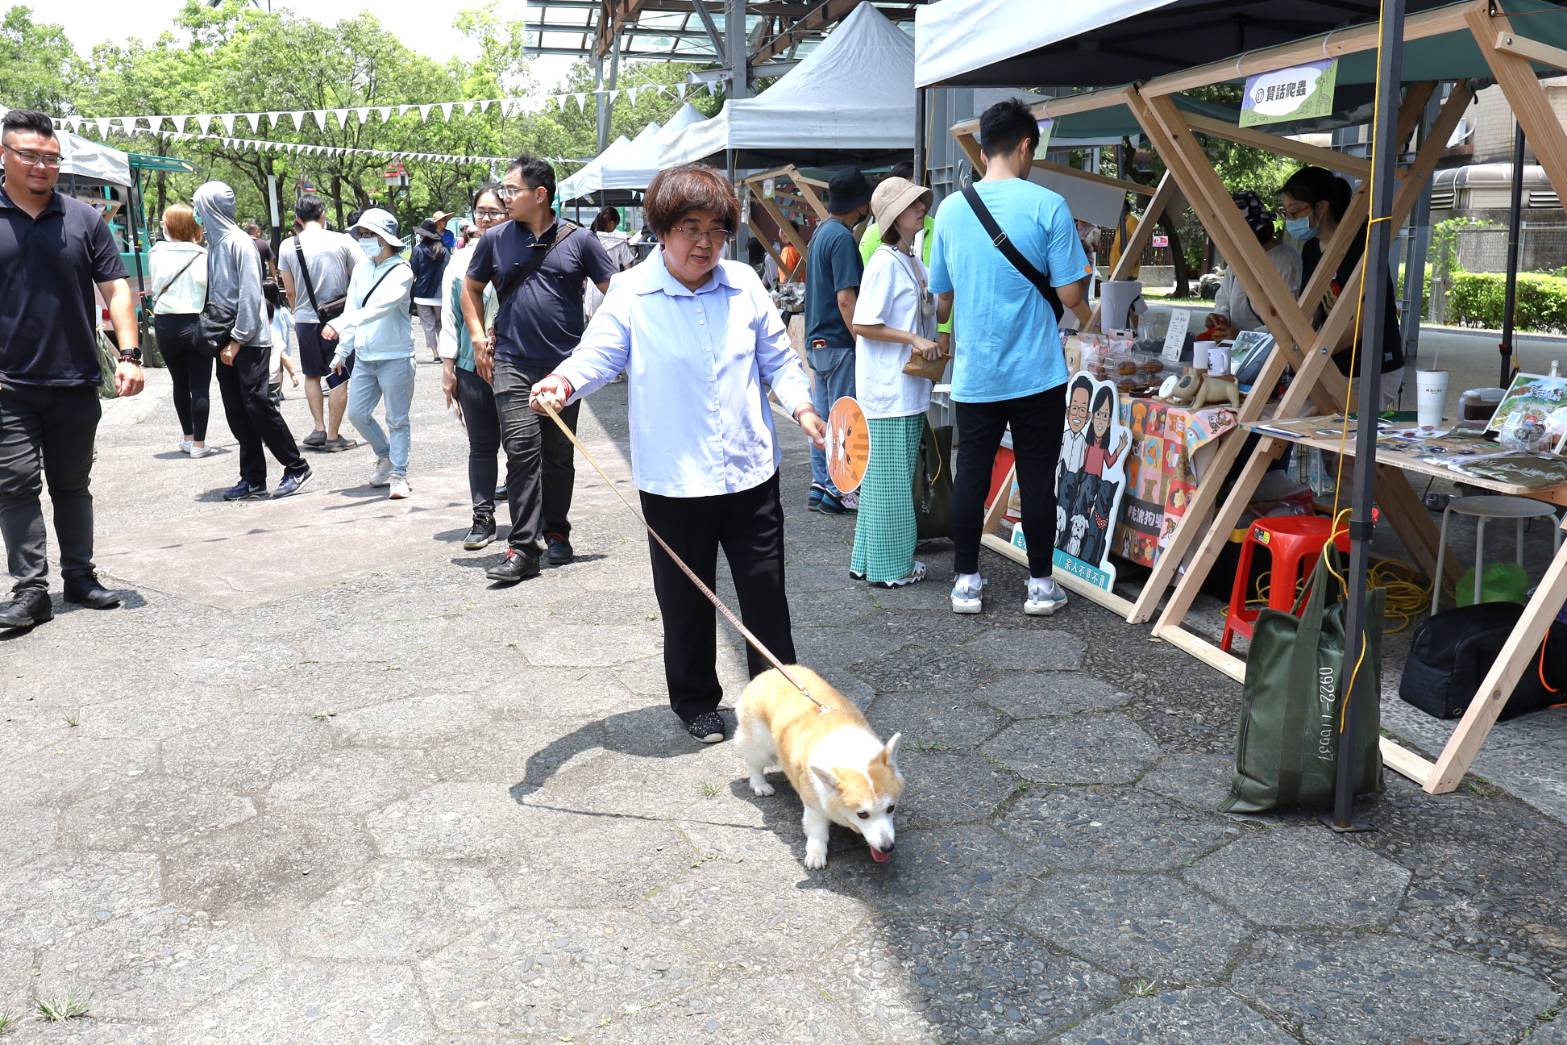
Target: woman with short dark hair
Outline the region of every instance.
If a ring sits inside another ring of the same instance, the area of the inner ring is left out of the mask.
[[[644,209],[661,245],[648,259],[615,281],[572,356],[532,388],[534,410],[559,409],[599,389],[623,369],[628,373],[632,470],[647,522],[710,589],[715,580],[717,551],[722,547],[732,570],[744,624],[785,664],[796,660],[784,580],[783,516],[777,473],[781,455],[768,398],[770,390],[819,447],[827,427],[811,405],[808,382],[779,315],[755,273],[741,262],[721,260],[722,249],[739,222],[739,202],[723,174],[702,165],[686,165],[659,172],[648,189]],[[715,669],[716,634],[714,609],[656,542],[651,545],[655,589],[665,629],[664,659],[671,706],[694,738],[706,744],[724,740],[725,724],[717,709],[723,694]],[[753,678],[770,666],[752,649],[747,660]]]

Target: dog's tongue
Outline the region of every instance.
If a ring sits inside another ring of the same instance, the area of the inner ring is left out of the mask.
[[[874,861],[878,863],[885,863],[890,861],[892,857],[890,853],[880,850],[873,845],[869,847],[871,855]]]

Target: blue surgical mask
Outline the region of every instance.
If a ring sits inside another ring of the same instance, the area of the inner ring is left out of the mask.
[[[200,213],[196,211],[193,215],[195,224],[199,227],[204,226],[204,222]]]
[[[1300,216],[1302,217],[1286,218],[1285,223],[1286,231],[1291,238],[1303,243],[1316,237],[1317,231],[1312,225],[1309,216]]]
[[[382,250],[382,243],[377,237],[367,237],[356,241],[362,251],[370,261],[376,261]]]

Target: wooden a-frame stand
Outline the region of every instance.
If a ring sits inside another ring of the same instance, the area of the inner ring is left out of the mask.
[[[800,259],[796,269],[804,265],[808,249],[807,242],[774,201],[781,197],[809,206],[820,221],[829,215],[819,192],[828,188],[827,183],[802,175],[793,164],[744,178],[741,193],[749,192],[750,198],[768,214],[776,224],[782,237],[797,249]],[[766,236],[753,218],[749,218],[747,224],[752,234],[764,247],[778,265],[780,281],[787,282],[796,280],[796,270],[785,266],[781,253],[773,251],[773,237]],[[769,178],[774,180],[773,198],[769,198],[764,191],[764,184]]]

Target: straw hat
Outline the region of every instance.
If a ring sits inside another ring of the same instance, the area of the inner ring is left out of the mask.
[[[871,209],[878,226],[885,238],[886,231],[892,228],[898,217],[917,201],[924,200],[928,205],[932,198],[932,191],[902,177],[888,177],[878,185],[871,197]]]

